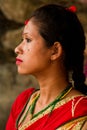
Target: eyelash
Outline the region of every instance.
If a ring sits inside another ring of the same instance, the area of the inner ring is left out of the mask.
[[[28,38],[25,38],[25,39],[27,42],[31,42],[32,41]],[[21,43],[22,42],[24,39],[21,39]]]
[[[28,38],[25,38],[27,42],[31,42],[32,41]]]

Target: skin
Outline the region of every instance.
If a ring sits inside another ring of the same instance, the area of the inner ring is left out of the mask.
[[[82,129],[83,130],[87,130],[87,120]]]
[[[33,23],[32,18],[25,27],[22,35],[23,39],[21,43],[15,48],[15,53],[17,54],[17,58],[22,59],[20,60],[24,61],[17,65],[18,67],[18,72],[21,74],[30,74],[34,75],[37,79],[39,83],[40,87],[40,96],[37,102],[35,107],[34,114],[38,112],[48,105],[50,103],[65,89],[68,84],[67,75],[66,71],[63,65],[63,55],[64,55],[62,47],[60,43],[59,42],[55,42],[53,46],[49,48],[46,47],[46,42],[39,33],[39,30],[37,26]],[[81,94],[81,93],[73,89],[66,97]]]
[[[56,93],[54,92],[58,93],[55,95],[55,98],[61,90],[58,88],[64,89],[68,83],[66,80],[65,74],[64,71],[65,71],[63,67],[61,61],[62,63],[61,57],[63,52],[60,43],[56,42],[53,47],[47,48],[46,45],[45,40],[41,37],[38,31],[38,30],[37,26],[34,25],[31,20],[25,27],[22,35],[23,39],[21,43],[15,48],[15,53],[17,53],[17,58],[21,59],[23,62],[18,65],[18,72],[21,74],[31,74],[35,76],[39,82],[40,83],[41,93],[46,96],[47,89],[50,90],[47,94],[48,95],[49,95],[48,93],[55,87],[54,91],[56,92],[51,91],[54,93],[53,95]],[[43,89],[45,91],[44,94],[42,93]],[[59,89],[56,91],[55,89]],[[49,81],[49,85],[48,83]]]

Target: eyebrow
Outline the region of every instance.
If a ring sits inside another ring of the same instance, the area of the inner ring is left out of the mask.
[[[23,36],[28,37],[32,38],[32,37],[27,31],[26,33],[22,33],[22,37],[25,37]]]
[[[31,36],[27,33],[22,33],[22,37],[25,36]]]
[[[27,33],[22,33],[22,36],[25,35],[29,34]]]

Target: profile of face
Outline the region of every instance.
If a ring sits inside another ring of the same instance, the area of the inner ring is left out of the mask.
[[[31,19],[28,23],[28,24],[25,25],[22,36],[22,42],[15,48],[15,52],[17,55],[16,59],[16,63],[18,68],[18,73],[23,74],[37,74],[39,72],[40,74],[40,72],[45,70],[49,67],[51,55],[51,51],[50,48],[46,47],[46,45],[45,41],[41,36],[39,33],[38,28],[37,26],[33,24],[32,20]]]

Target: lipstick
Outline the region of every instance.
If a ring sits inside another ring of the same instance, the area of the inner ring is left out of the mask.
[[[16,64],[18,65],[22,63],[24,61],[20,60],[22,59],[16,58]]]

